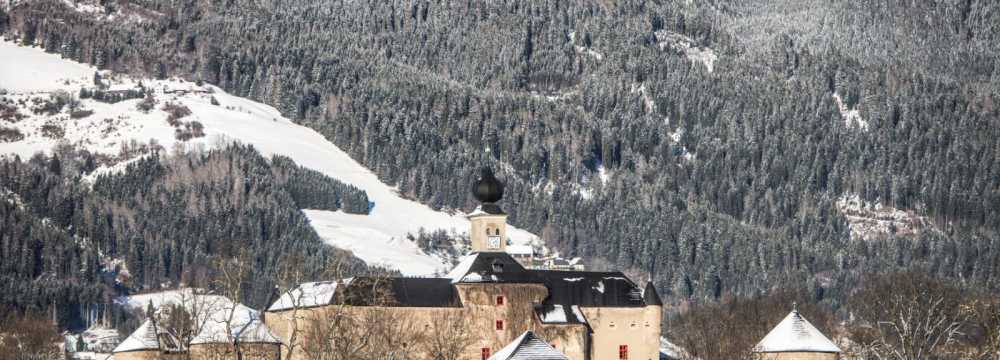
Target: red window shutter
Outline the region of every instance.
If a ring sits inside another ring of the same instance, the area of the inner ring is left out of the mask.
[[[496,330],[504,330],[504,321],[502,320],[496,320]]]
[[[619,348],[619,360],[628,360],[628,345],[620,345]]]
[[[496,305],[500,306],[503,305],[504,305],[505,300],[503,295],[496,297]]]
[[[490,348],[481,348],[481,358],[482,360],[486,360],[490,357],[491,353]]]

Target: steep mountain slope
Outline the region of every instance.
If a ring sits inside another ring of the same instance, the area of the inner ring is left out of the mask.
[[[543,236],[547,244],[567,254],[591,259],[593,264],[649,275],[671,301],[713,301],[725,295],[752,296],[789,284],[805,285],[833,304],[843,299],[866,273],[916,269],[985,289],[1000,289],[1000,173],[1000,52],[1000,3],[993,1],[826,1],[822,0],[614,1],[449,2],[297,0],[277,1],[124,0],[119,2],[31,0],[0,9],[0,30],[22,41],[101,68],[160,78],[172,76],[203,80],[232,93],[272,105],[289,118],[320,133],[399,192],[434,209],[470,209],[474,202],[463,189],[481,164],[492,164],[508,183],[508,210],[515,225]],[[878,204],[926,219],[937,231],[887,233],[865,242],[852,232],[852,217],[837,203],[856,194],[863,203]]]
[[[166,120],[170,115],[158,104],[147,113],[136,108],[142,99],[133,99],[110,104],[91,99],[81,99],[79,108],[94,113],[81,118],[60,112],[53,114],[31,114],[29,103],[46,100],[61,90],[73,96],[82,88],[94,88],[94,68],[65,60],[36,48],[22,47],[10,42],[0,42],[0,69],[0,87],[9,93],[4,97],[26,118],[1,125],[25,134],[22,140],[0,143],[0,153],[20,155],[24,159],[39,151],[49,151],[57,144],[67,142],[98,153],[115,157],[114,161],[126,161],[132,158],[121,149],[134,141],[140,145],[152,142],[168,150],[178,146],[189,148],[213,148],[234,141],[249,145],[268,156],[276,154],[287,156],[300,165],[320,172],[344,183],[353,185],[366,192],[371,203],[368,215],[357,215],[339,211],[311,210],[306,212],[317,231],[329,244],[351,251],[370,264],[398,270],[409,275],[426,275],[440,272],[447,267],[440,259],[425,254],[405,236],[422,228],[428,230],[442,229],[463,232],[470,226],[461,212],[447,213],[433,210],[417,202],[402,198],[395,189],[383,183],[372,173],[315,131],[293,123],[269,106],[227,94],[216,87],[177,80],[133,79],[104,72],[102,82],[111,83],[108,91],[134,89],[141,85],[161,104],[175,104],[191,111],[180,121],[201,124],[203,136],[185,140],[178,139],[179,128]],[[513,229],[508,233],[515,243],[522,244],[537,241],[537,237],[523,230]]]

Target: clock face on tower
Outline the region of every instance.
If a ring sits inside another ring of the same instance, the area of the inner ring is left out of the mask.
[[[488,236],[487,243],[488,248],[493,249],[499,249],[500,247],[500,236],[494,235],[490,235],[492,236]]]

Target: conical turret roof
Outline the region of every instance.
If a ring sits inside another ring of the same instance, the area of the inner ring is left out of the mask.
[[[754,349],[755,352],[809,352],[840,353],[841,349],[832,342],[795,310],[790,313],[776,327],[760,341]]]

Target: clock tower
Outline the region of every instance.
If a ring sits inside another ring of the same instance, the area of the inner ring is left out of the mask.
[[[481,203],[468,217],[471,223],[470,238],[473,252],[505,252],[507,240],[506,227],[506,221],[507,215],[496,203],[502,199],[504,187],[495,177],[492,171],[488,168],[483,168],[480,178],[473,184],[472,193]]]

